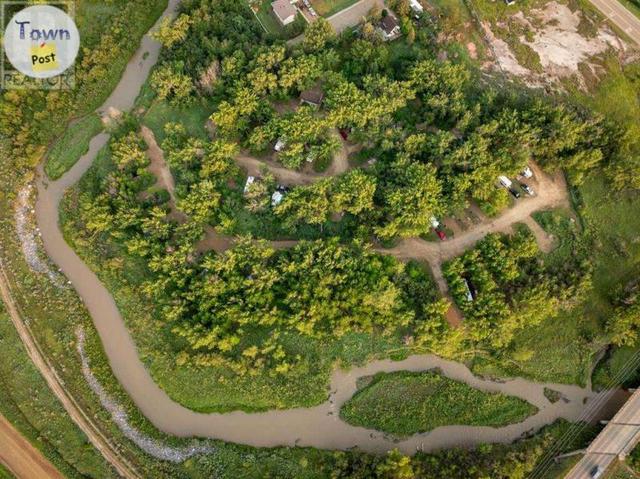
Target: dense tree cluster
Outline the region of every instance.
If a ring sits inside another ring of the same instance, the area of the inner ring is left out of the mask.
[[[384,456],[372,456],[359,453],[349,453],[337,452],[333,453],[333,462],[326,467],[331,472],[330,477],[337,479],[437,479],[445,478],[454,479],[524,479],[531,473],[548,448],[553,444],[566,428],[566,423],[558,423],[548,427],[535,437],[520,441],[510,446],[495,444],[484,444],[472,449],[451,449],[429,454],[418,453],[411,457],[406,456],[397,451],[391,451]],[[582,444],[583,437],[566,449]]]
[[[425,320],[443,322],[444,315],[418,318],[404,298],[405,294],[396,278],[404,276],[404,266],[393,259],[372,253],[360,245],[340,245],[336,242],[302,242],[289,250],[278,252],[264,244],[245,239],[223,255],[206,257],[202,262],[203,274],[194,277],[188,287],[165,300],[168,308],[175,309],[167,314],[182,318],[173,330],[187,340],[197,363],[207,365],[229,365],[241,374],[247,371],[254,373],[266,369],[281,373],[287,372],[302,359],[286,349],[283,336],[298,334],[325,341],[340,337],[349,332],[390,335],[402,330],[412,331]]]
[[[309,27],[304,42],[293,47],[268,42],[246,22],[247,9],[228,1],[192,0],[183,6],[175,30],[157,34],[167,45],[162,64],[155,72],[157,94],[181,102],[198,94],[212,98],[217,105],[211,117],[219,139],[258,154],[270,152],[279,139],[284,148],[276,157],[287,167],[300,168],[309,160],[326,164],[340,147],[335,128],[349,130],[352,140],[363,143],[371,156],[379,160],[370,173],[376,181],[373,207],[357,217],[360,224],[383,240],[428,233],[430,219],[459,209],[474,199],[487,213],[496,213],[509,202],[506,191],[495,186],[498,175],[515,175],[532,159],[549,170],[565,168],[576,184],[598,165],[603,166],[621,146],[621,137],[599,117],[539,99],[516,97],[488,88],[481,89],[467,66],[435,60],[429,38],[421,29],[413,32],[415,45],[399,55],[381,39],[373,26],[383,13],[373,10],[360,34],[347,33],[336,37],[323,19]],[[296,216],[288,225],[323,227],[331,209],[326,196],[331,187],[323,184],[295,193],[293,197],[317,206],[316,214]],[[321,109],[304,106],[292,112],[277,113],[274,103],[296,98],[302,91],[319,85],[326,95]],[[404,0],[392,4],[401,19],[405,35],[414,28],[410,9]],[[616,184],[624,186],[623,168],[611,164],[606,170],[616,177]],[[210,90],[200,88],[202,75],[216,78]],[[292,208],[310,211],[302,204]],[[252,209],[264,213],[268,208]]]
[[[634,346],[638,345],[640,337],[640,282],[634,280],[618,296],[614,311],[608,321],[607,328],[613,343],[618,346]]]
[[[491,213],[507,205],[506,191],[495,186],[498,175],[515,175],[532,159],[550,169],[566,168],[577,183],[595,166],[602,164],[612,142],[603,120],[537,99],[522,99],[489,89],[480,91],[466,66],[435,60],[420,33],[414,41],[422,44],[399,57],[366,24],[359,38],[336,37],[324,20],[314,23],[303,42],[293,48],[266,41],[247,19],[247,10],[230,1],[193,0],[184,4],[173,29],[164,24],[156,35],[167,47],[151,81],[160,99],[183,103],[204,95],[216,105],[211,118],[217,136],[211,141],[188,137],[181,124],[166,124],[163,150],[177,180],[177,206],[185,217],[172,217],[158,195],[143,194],[145,174],[137,163],[120,171],[131,191],[126,201],[143,200],[143,206],[122,207],[107,194],[95,203],[121,219],[114,220],[130,251],[147,258],[155,279],[146,289],[162,305],[163,315],[189,346],[181,359],[206,364],[226,364],[242,372],[266,368],[284,373],[296,364],[296,354],[286,350],[284,336],[296,333],[319,339],[339,336],[346,330],[386,333],[402,331],[410,341],[429,346],[443,343],[447,335],[443,320],[446,304],[420,289],[410,272],[350,241],[353,236],[367,240],[374,236],[384,241],[427,234],[432,218],[445,216],[475,200]],[[519,233],[509,239],[490,235],[474,249],[444,267],[452,292],[466,317],[468,340],[495,350],[507,347],[518,329],[553,315],[562,301],[588,286],[589,265],[571,265],[571,275],[558,279],[534,258],[538,251],[532,237]],[[375,162],[343,175],[292,188],[278,205],[270,202],[276,179],[266,173],[243,191],[244,178],[232,159],[243,147],[258,155],[270,151],[279,140],[282,147],[276,158],[286,167],[301,168],[309,158],[329,160],[341,145],[335,129],[349,130],[351,140],[362,143]],[[199,258],[190,247],[208,225],[234,232],[240,211],[277,224],[289,234],[323,228],[341,219],[347,245],[332,241],[303,243],[285,252],[246,239],[224,255]],[[325,95],[322,107],[298,106],[295,110],[279,112],[276,103],[295,99],[302,91],[320,85]],[[413,301],[405,291],[419,292],[425,300]],[[465,281],[477,297],[467,302]],[[395,2],[403,18],[404,2]]]
[[[196,148],[201,173],[208,164],[207,177],[193,184],[178,204],[189,218],[171,218],[165,198],[152,195],[153,176],[146,169],[149,162],[136,132],[126,133],[111,144],[112,170],[96,188],[97,195],[84,194],[80,202],[81,220],[92,234],[110,236],[125,246],[128,254],[145,259],[152,276],[143,290],[155,300],[175,334],[185,339],[188,348],[178,357],[180,362],[194,362],[200,365],[225,365],[240,374],[267,371],[284,374],[295,368],[302,358],[287,346],[292,335],[300,335],[319,340],[331,340],[352,332],[386,335],[409,334],[417,344],[431,345],[443,340],[447,331],[444,315],[449,305],[437,297],[426,272],[417,265],[404,265],[391,257],[377,254],[358,242],[343,245],[336,240],[299,243],[289,250],[277,251],[264,242],[244,239],[223,254],[207,253],[203,257],[194,253],[194,244],[202,237],[203,228],[215,213],[220,198],[216,190],[216,170],[224,178],[230,163],[222,145],[215,142],[199,145],[184,139],[180,126],[168,125],[169,134],[164,142],[170,152],[168,160],[178,171],[185,166],[183,150]],[[370,203],[373,189],[363,172],[355,171],[343,178],[335,193],[335,207],[357,211],[367,207],[367,190]],[[352,196],[345,187],[361,183],[362,195]]]
[[[443,273],[448,282],[452,296],[464,314],[466,329],[471,339],[493,350],[500,350],[509,346],[517,330],[534,325],[557,314],[561,302],[576,296],[590,285],[591,268],[587,264],[583,270],[575,269],[572,283],[567,281],[536,258],[538,251],[536,240],[526,229],[521,229],[512,236],[493,234],[488,235],[473,248],[443,266]]]

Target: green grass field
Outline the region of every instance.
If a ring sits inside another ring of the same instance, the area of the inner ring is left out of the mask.
[[[89,1],[76,2],[76,14],[75,21],[82,33],[82,40],[84,45],[95,45],[100,39],[101,32],[104,25],[108,23],[118,11],[118,7],[117,2]]]
[[[283,29],[282,25],[278,22],[271,10],[271,0],[265,0],[260,3],[259,9],[255,12],[260,22],[267,31],[272,34],[277,35],[281,33]]]
[[[1,464],[0,465],[0,479],[15,479],[14,475],[7,469]]]
[[[608,479],[636,479],[637,475],[630,471],[621,463],[617,464],[609,474],[605,476]]]
[[[507,376],[511,377],[520,376],[540,381],[558,382],[585,385],[591,368],[592,358],[604,343],[602,336],[602,328],[597,317],[591,314],[592,303],[586,304],[567,304],[556,318],[550,318],[537,325],[528,327],[519,332],[507,353],[499,358],[491,361],[482,357],[477,357],[473,364],[473,370],[478,374],[500,377]],[[556,248],[541,257],[551,266],[564,264],[583,241],[579,223],[567,209],[535,213],[533,216],[544,229],[553,234],[556,239]]]
[[[592,381],[594,389],[604,389],[609,388],[612,383],[617,383],[616,379],[626,372],[624,368],[640,350],[640,347],[612,347],[603,360],[599,362],[593,373]],[[625,385],[629,387],[637,387],[640,383],[640,375],[637,369],[626,374]]]
[[[519,422],[538,411],[536,407],[521,399],[497,393],[490,393],[472,388],[461,382],[452,380],[436,372],[399,372],[397,373],[381,373],[374,376],[369,384],[362,388],[341,408],[340,415],[346,421],[355,425],[375,429],[400,436],[406,436],[421,432],[426,432],[445,425],[465,425],[498,427]]]
[[[88,151],[90,140],[102,130],[103,126],[99,117],[95,114],[89,114],[70,125],[63,135],[53,146],[47,158],[45,166],[45,170],[48,176],[52,179],[58,179],[75,164],[82,155]]]
[[[214,109],[204,103],[197,102],[187,107],[176,107],[164,101],[153,101],[145,114],[143,122],[146,125],[153,131],[159,145],[165,137],[164,128],[165,124],[171,122],[180,122],[185,128],[188,135],[204,139],[209,139],[204,125]]]

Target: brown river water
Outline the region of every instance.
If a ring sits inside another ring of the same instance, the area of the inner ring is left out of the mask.
[[[255,446],[310,446],[326,449],[345,449],[356,447],[368,452],[382,452],[396,447],[405,453],[455,446],[470,446],[484,442],[510,442],[559,418],[578,419],[585,408],[585,400],[596,396],[590,389],[569,385],[537,383],[521,379],[501,382],[477,378],[461,363],[444,360],[433,355],[413,356],[403,361],[374,361],[364,366],[346,371],[338,370],[333,373],[327,402],[315,407],[252,413],[239,412],[202,414],[192,411],[173,401],[154,381],[139,358],[135,342],[130,335],[111,295],[99,279],[64,240],[58,221],[58,207],[65,190],[75,184],[90,167],[98,152],[109,140],[109,134],[101,133],[92,139],[89,150],[70,171],[57,181],[47,181],[41,166],[38,171],[36,216],[46,251],[53,262],[59,266],[84,302],[95,324],[114,374],[144,415],[163,432],[182,437],[208,437]],[[338,416],[340,406],[355,393],[357,377],[398,370],[422,371],[437,367],[447,376],[483,390],[501,392],[527,400],[538,408],[539,412],[520,423],[499,428],[460,426],[446,426],[396,442],[379,432],[346,424]],[[157,61],[160,45],[145,35],[140,47],[129,63],[120,82],[99,111],[106,111],[109,106],[122,111],[130,110],[153,65]],[[542,395],[545,386],[561,392],[566,399],[552,404]],[[165,15],[172,15],[178,1],[171,0]]]

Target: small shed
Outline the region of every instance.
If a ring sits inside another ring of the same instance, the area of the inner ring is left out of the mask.
[[[301,104],[306,104],[317,107],[320,107],[324,98],[324,92],[318,87],[303,91],[300,95],[300,100]]]
[[[383,17],[380,23],[379,28],[385,41],[389,41],[394,39],[400,36],[400,25],[398,19],[394,15],[387,11],[387,15]]]

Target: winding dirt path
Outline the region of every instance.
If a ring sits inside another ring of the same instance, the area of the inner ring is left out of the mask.
[[[446,316],[447,321],[451,327],[460,327],[463,323],[464,317],[449,294],[447,283],[442,274],[442,263],[461,254],[487,235],[494,232],[511,233],[515,223],[524,223],[530,228],[543,252],[548,253],[554,246],[553,238],[530,216],[533,212],[543,209],[569,205],[567,185],[562,173],[551,175],[544,173],[536,164],[530,165],[536,174],[535,187],[539,193],[534,198],[524,198],[500,216],[494,219],[488,218],[474,205],[474,213],[483,220],[468,231],[461,232],[452,239],[442,242],[430,242],[417,238],[406,239],[393,248],[375,248],[381,254],[390,254],[402,260],[414,259],[425,262],[429,265],[435,282],[441,294],[449,300],[450,306]],[[348,155],[350,150],[345,141],[328,171],[321,174],[313,174],[295,171],[280,166],[271,161],[259,160],[251,156],[241,155],[235,158],[237,164],[245,169],[248,175],[258,176],[267,168],[279,182],[289,185],[306,185],[325,177],[345,173],[349,168]],[[141,133],[148,146],[148,152],[151,162],[150,170],[157,178],[156,186],[166,187],[170,195],[171,216],[179,221],[186,221],[186,216],[175,207],[174,180],[170,170],[164,159],[164,152],[158,147],[153,132],[143,125]],[[205,229],[205,238],[196,244],[195,250],[200,253],[212,250],[221,253],[232,247],[235,242],[234,238],[220,234],[208,225]],[[285,249],[293,246],[298,242],[294,240],[270,241],[271,246],[277,249]]]
[[[430,264],[440,291],[447,291],[447,286],[441,274],[437,274],[442,263],[462,254],[487,235],[491,233],[506,233],[511,232],[514,225],[518,223],[525,223],[530,227],[537,240],[542,251],[548,252],[553,246],[553,242],[542,228],[530,216],[537,211],[562,207],[570,207],[566,182],[562,172],[551,175],[544,172],[535,164],[531,164],[538,182],[537,186],[538,195],[531,198],[523,198],[517,201],[515,205],[497,217],[493,218],[485,218],[479,223],[470,229],[452,238],[438,242],[431,242],[416,238],[402,240],[399,244],[391,248],[377,248],[379,252],[390,254],[400,259],[422,259]]]
[[[448,287],[442,275],[441,268],[442,263],[460,255],[490,233],[511,233],[515,224],[524,223],[530,228],[536,239],[541,250],[546,253],[552,250],[555,240],[530,216],[535,212],[543,210],[570,206],[566,181],[561,172],[550,175],[543,171],[534,162],[530,166],[534,172],[536,196],[520,198],[514,205],[497,217],[489,219],[480,213],[482,220],[467,231],[463,231],[446,241],[432,242],[416,238],[404,239],[392,248],[375,248],[378,252],[392,255],[403,260],[415,259],[427,262],[432,270],[432,274],[441,293],[446,296],[448,292]],[[242,155],[236,158],[238,165],[246,169],[249,175],[259,175],[264,168],[268,169],[279,181],[291,185],[303,185],[310,184],[327,176],[328,171],[323,174],[312,174],[294,171],[277,165],[273,162],[260,160],[246,155]],[[343,142],[342,153],[337,155],[330,170],[332,174],[341,174],[349,169],[347,146]],[[460,319],[460,313],[453,311],[450,315],[452,325]],[[220,252],[220,248],[213,247],[216,251]]]
[[[275,161],[259,159],[246,154],[241,154],[235,157],[236,163],[247,171],[247,175],[258,176],[262,175],[262,170],[267,169],[275,177],[278,182],[288,186],[307,185],[326,177],[329,175],[318,173],[306,173],[286,168],[275,163]]]
[[[244,152],[234,158],[235,162],[240,166],[245,169],[248,175],[255,176],[259,176],[263,174],[263,170],[267,170],[275,177],[278,182],[287,186],[297,186],[310,184],[325,178],[334,177],[346,173],[351,168],[348,158],[350,152],[356,148],[351,146],[339,136],[338,130],[335,130],[332,134],[338,137],[341,145],[339,150],[335,153],[331,163],[325,171],[320,172],[297,171],[282,166],[274,160],[269,158],[261,159],[256,158]]]

